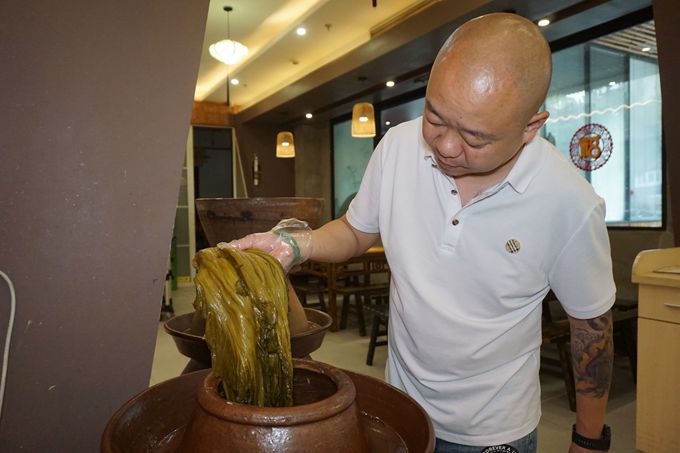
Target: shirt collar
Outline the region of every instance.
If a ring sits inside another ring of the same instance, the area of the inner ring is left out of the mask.
[[[517,160],[508,174],[505,179],[517,193],[523,193],[540,170],[542,160],[544,155],[541,151],[543,139],[537,134],[532,140],[524,146]]]
[[[418,119],[418,130],[419,148],[421,151],[422,159],[430,163],[434,163],[434,155],[430,147],[424,138],[422,131],[422,126],[423,118],[421,115]]]

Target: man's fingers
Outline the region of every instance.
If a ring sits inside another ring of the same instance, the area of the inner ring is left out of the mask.
[[[279,261],[284,268],[288,268],[292,263],[293,259],[293,252],[290,244],[282,240],[280,236],[270,232],[254,233],[246,236],[240,239],[229,242],[221,242],[216,245],[219,249],[234,248],[241,250],[245,250],[251,248],[259,249],[268,253]]]
[[[217,244],[217,247],[221,249],[228,248],[235,248],[243,250],[248,248],[252,248],[257,247],[255,239],[256,234],[250,234],[240,239],[229,241],[231,242],[221,242]]]

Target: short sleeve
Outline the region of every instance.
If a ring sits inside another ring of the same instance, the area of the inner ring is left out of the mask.
[[[605,210],[604,201],[600,199],[568,241],[549,272],[549,280],[550,286],[565,310],[570,316],[580,319],[588,319],[596,317],[608,311],[614,303],[616,295],[616,290],[613,277],[609,238],[605,222]]]
[[[382,182],[382,155],[388,139],[389,131],[375,149],[370,159],[360,185],[359,191],[352,201],[347,212],[347,219],[352,226],[358,230],[367,233],[379,233],[379,219],[380,197]]]

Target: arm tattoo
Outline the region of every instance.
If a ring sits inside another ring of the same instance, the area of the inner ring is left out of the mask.
[[[612,320],[611,311],[599,317],[585,320],[570,318],[571,330],[571,345],[576,391],[581,394],[600,398],[608,394],[611,378],[613,357]]]

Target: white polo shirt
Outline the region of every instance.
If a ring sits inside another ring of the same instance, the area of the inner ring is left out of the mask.
[[[455,180],[439,171],[421,132],[420,118],[392,127],[375,149],[357,194],[346,213],[350,224],[360,231],[380,234],[392,272],[387,380],[417,400],[432,418],[437,437],[451,442],[484,446],[505,443],[525,436],[537,426],[540,417],[539,350],[541,343],[541,301],[551,287],[570,316],[590,319],[606,312],[614,302],[615,295],[604,202],[575,168],[553,145],[539,137],[527,144],[505,180],[462,207]]]

